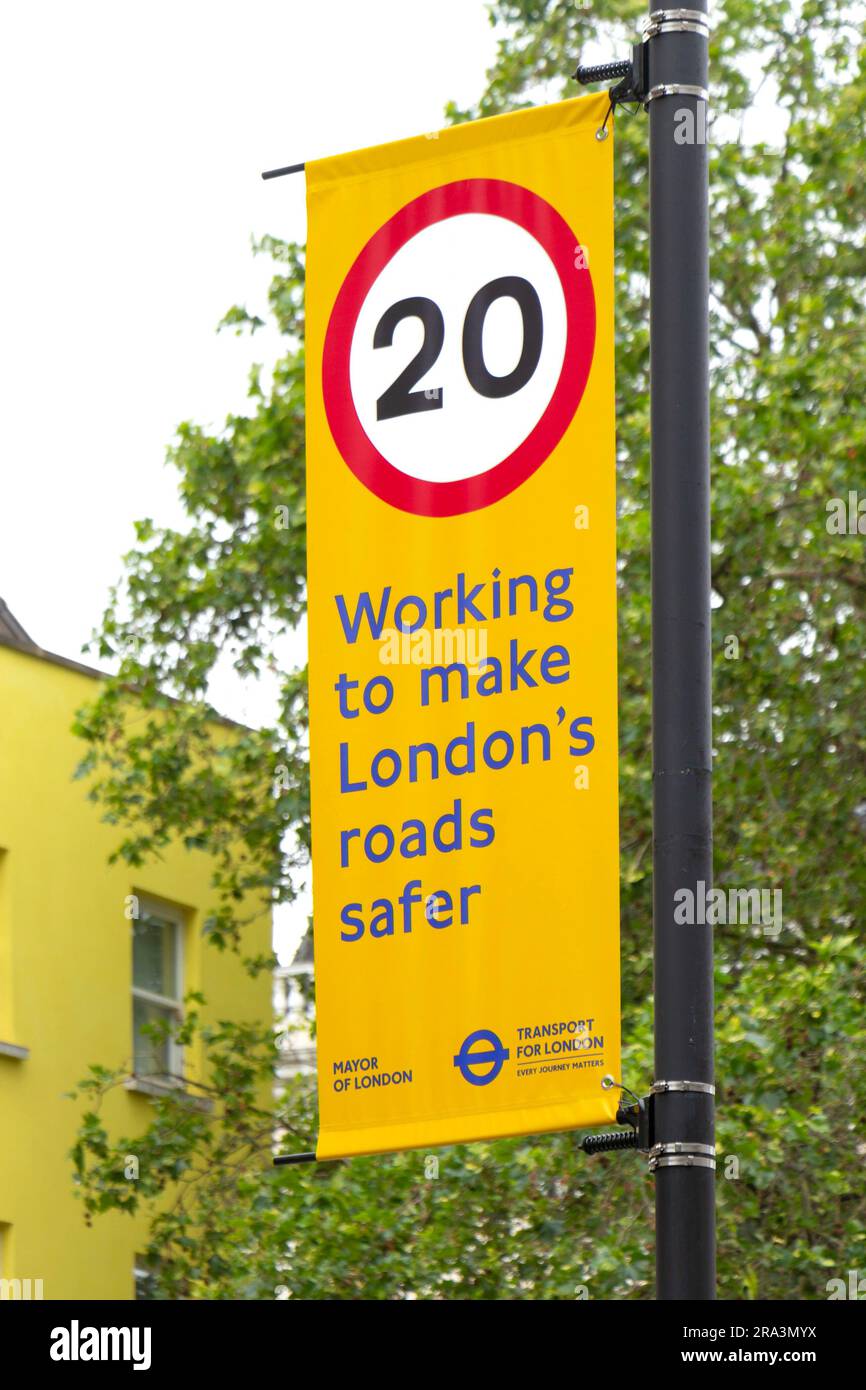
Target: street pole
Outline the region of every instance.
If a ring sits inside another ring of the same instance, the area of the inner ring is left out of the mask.
[[[649,68],[650,322],[652,501],[653,870],[655,1015],[654,1166],[656,1209],[656,1295],[662,1300],[715,1298],[713,999],[712,927],[675,923],[676,891],[689,888],[696,908],[712,884],[712,791],[708,299],[708,189],[705,96],[707,85],[707,0],[686,0],[689,9],[657,11],[651,3]]]

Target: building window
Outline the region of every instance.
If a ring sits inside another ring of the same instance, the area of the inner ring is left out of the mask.
[[[133,923],[133,1034],[134,1074],[140,1077],[181,1080],[182,1074],[182,1050],[171,1037],[145,1031],[148,1025],[156,1025],[156,1030],[176,1028],[182,1018],[182,959],[183,921],[181,915],[163,907],[151,911],[142,904],[141,914]]]
[[[155,1287],[156,1279],[154,1268],[144,1257],[136,1254],[134,1261],[134,1297],[136,1301],[155,1301],[157,1296]]]
[[[8,909],[7,878],[7,851],[0,846],[0,1042],[12,1043],[14,1039],[13,1020],[13,963],[11,933]]]

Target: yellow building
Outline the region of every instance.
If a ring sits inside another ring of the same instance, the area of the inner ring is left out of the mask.
[[[131,1077],[108,1110],[112,1133],[133,1134],[147,1125],[153,1092],[164,1074],[200,1075],[200,1058],[162,1049],[139,1030],[148,1019],[175,1015],[186,992],[199,989],[208,999],[204,1017],[270,1021],[270,983],[265,975],[251,981],[232,954],[209,947],[200,934],[210,895],[210,863],[205,855],[174,847],[140,870],[106,862],[118,839],[118,828],[104,825],[83,784],[70,777],[85,748],[70,731],[75,711],[94,697],[100,673],[37,648],[0,599],[0,1281],[0,1293],[32,1297],[100,1299],[133,1299],[136,1255],[145,1246],[145,1220],[111,1213],[84,1227],[82,1204],[73,1197],[70,1152],[82,1106],[63,1097],[94,1063],[127,1068]],[[247,932],[249,955],[270,949],[270,921],[263,918]]]

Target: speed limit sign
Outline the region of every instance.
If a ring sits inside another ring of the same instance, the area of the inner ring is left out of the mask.
[[[327,1158],[604,1123],[616,1119],[616,1095],[601,1079],[619,1075],[619,891],[612,139],[595,138],[609,111],[605,94],[512,113],[307,164],[308,231],[305,296],[306,495],[296,492],[299,528],[306,516],[311,825],[320,1129],[315,1152]],[[302,405],[293,370],[284,381],[293,408]]]
[[[427,516],[450,516],[483,508],[511,493],[544,462],[567,428],[579,404],[589,374],[595,339],[595,305],[591,278],[576,233],[546,200],[517,183],[479,177],[442,184],[409,201],[371,236],[344,279],[330,317],[323,355],[323,395],[331,431],[345,462],[360,481],[382,500],[404,511]]]

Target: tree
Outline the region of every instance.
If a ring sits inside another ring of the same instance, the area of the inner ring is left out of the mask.
[[[861,320],[866,274],[866,60],[862,7],[842,0],[726,0],[711,42],[712,376],[714,501],[716,875],[720,886],[781,889],[785,923],[777,935],[729,924],[718,929],[720,1291],[724,1297],[826,1297],[826,1279],[863,1264],[864,1214],[857,1130],[866,1084],[855,1063],[863,1048],[864,947],[856,930],[866,887],[862,641],[866,602],[862,535],[828,529],[828,507],[857,487],[866,441],[866,343]],[[215,747],[206,728],[208,676],[224,653],[251,677],[273,660],[273,635],[303,613],[303,260],[300,250],[269,239],[261,247],[277,260],[270,305],[288,345],[269,387],[253,375],[248,415],[232,417],[218,436],[184,424],[172,452],[191,526],[181,535],[144,522],[98,639],[100,655],[118,660],[119,674],[80,720],[95,797],[126,831],[118,851],[135,863],[175,832],[218,854],[213,934],[218,943],[240,945],[237,892],[252,886],[285,901],[293,891],[286,831],[308,840],[303,673],[285,675],[279,726]],[[632,1156],[586,1161],[569,1134],[447,1150],[437,1180],[424,1180],[422,1156],[412,1154],[271,1175],[266,1152],[242,1165],[240,1179],[216,1173],[185,1220],[204,1229],[223,1182],[248,1182],[255,1215],[231,1228],[264,1297],[279,1283],[308,1296],[547,1296],[649,1296],[650,1185]],[[640,1091],[651,1079],[651,910],[646,129],[642,116],[617,116],[616,181],[624,1051],[625,1081]],[[644,8],[637,0],[600,0],[592,7],[541,0],[502,0],[491,7],[501,42],[478,109],[448,112],[455,121],[570,92],[566,77],[587,45],[620,54]],[[123,1190],[111,1178],[119,1149],[91,1117],[80,1155],[83,1191],[110,1205]],[[164,1286],[219,1296],[239,1288],[232,1268],[205,1287],[189,1267],[197,1261],[173,1234],[163,1246]],[[309,1137],[316,1128],[308,1094],[293,1087],[281,1118]],[[253,333],[262,320],[238,308],[225,322]],[[276,763],[290,768],[288,792],[271,795]],[[127,714],[145,707],[145,735],[129,732]],[[189,1132],[185,1162],[201,1153],[201,1134]]]

